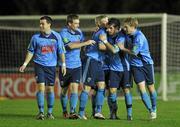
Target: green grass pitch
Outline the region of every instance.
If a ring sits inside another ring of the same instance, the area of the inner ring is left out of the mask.
[[[57,99],[55,103],[54,110],[54,112],[55,120],[48,120],[40,121],[35,119],[35,117],[38,111],[37,109],[36,100],[34,99],[30,100],[26,99],[16,100],[11,100],[7,99],[9,100],[0,100],[0,127],[180,127],[180,101],[172,101],[164,102],[160,100],[158,100],[158,117],[157,119],[152,121],[148,119],[148,115],[149,115],[144,106],[141,100],[133,100],[133,121],[127,121],[126,118],[126,112],[125,107],[124,100],[118,100],[118,105],[119,107],[118,114],[121,119],[119,120],[96,120],[92,118],[90,118],[91,112],[91,106],[90,101],[88,104],[86,109],[86,113],[87,113],[89,118],[87,121],[83,120],[73,120],[63,119],[62,116],[62,112],[59,100]],[[109,113],[106,101],[105,99],[105,103],[103,107],[103,113],[107,119]]]

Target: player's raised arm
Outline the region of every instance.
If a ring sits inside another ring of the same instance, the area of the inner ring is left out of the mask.
[[[98,46],[99,50],[104,51],[108,50],[107,49],[104,43],[103,44],[104,40],[107,40],[107,35],[105,34],[101,34],[99,37],[99,38],[101,41]]]
[[[105,39],[102,35],[101,37],[102,41],[107,49],[110,51],[114,54],[118,52],[119,50],[119,49],[115,44],[114,46],[107,41],[107,39]]]

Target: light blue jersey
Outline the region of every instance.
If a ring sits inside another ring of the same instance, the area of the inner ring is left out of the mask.
[[[132,50],[135,55],[138,55],[136,56],[131,56],[130,59],[130,64],[134,66],[143,66],[143,64],[153,64],[153,61],[150,55],[149,47],[148,42],[145,36],[141,31],[136,29],[134,33],[133,34],[129,36],[132,40],[132,45],[133,45],[131,50]]]
[[[65,51],[64,45],[60,36],[57,32],[53,31],[51,31],[51,34],[46,36],[40,33],[38,34],[33,35],[31,39],[30,43],[28,47],[28,51],[33,54],[34,54],[34,57],[33,61],[38,64],[45,66],[56,66],[57,64],[57,54],[61,54],[66,52]]]
[[[105,70],[110,70],[110,53],[106,52],[105,52],[104,56],[106,57],[103,59],[103,65],[102,69]]]
[[[75,42],[80,42],[84,41],[84,37],[82,31],[79,29],[78,29],[75,31],[70,30],[68,27],[63,28],[60,32],[60,34],[64,43],[66,50],[66,55],[65,53],[66,60],[66,64],[67,68],[77,68],[81,66],[80,52],[80,48],[72,49],[68,49],[68,45]],[[60,64],[61,66],[61,63]]]
[[[128,57],[127,54],[126,54],[118,49],[120,51],[115,54],[111,54],[113,55],[109,58],[111,59],[110,62],[110,70],[115,71],[120,71],[120,72],[124,71],[128,71],[130,70],[130,66],[127,58]],[[123,33],[119,32],[117,35],[113,36],[109,36],[108,38],[108,42],[115,46],[117,47],[115,48],[118,48],[117,44],[120,43],[125,43],[125,35]]]
[[[105,35],[106,37],[106,32],[105,28],[100,28],[95,32],[93,34],[92,39],[96,42],[95,45],[90,45],[86,47],[86,54],[87,56],[92,58],[98,61],[102,61],[105,57],[104,53],[100,51],[98,46],[100,42],[101,43],[103,42],[98,38],[102,35]]]

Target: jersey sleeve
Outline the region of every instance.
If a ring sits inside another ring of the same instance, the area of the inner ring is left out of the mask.
[[[119,46],[117,45],[119,44],[123,44],[124,46],[125,41],[125,37],[123,36],[118,36],[115,42],[114,46],[115,52],[119,52],[120,50]]]
[[[100,36],[104,36],[106,39],[107,41],[107,32],[106,34],[105,30],[101,30],[99,34],[99,43],[98,41],[99,44],[103,43],[103,40],[100,39]]]
[[[138,34],[134,40],[134,46],[133,44],[132,52],[136,55],[139,53],[141,48],[142,48],[143,44],[143,38],[139,35]]]
[[[116,44],[121,43],[119,44],[124,44],[125,42],[125,37],[123,36],[119,36],[116,40]]]
[[[33,54],[34,54],[35,50],[36,50],[37,42],[35,37],[33,36],[31,39],[29,44],[28,47],[27,51]]]
[[[63,41],[60,35],[58,33],[57,35],[57,40],[58,38],[57,45],[57,49],[59,54],[61,54],[66,53],[66,52]]]
[[[80,40],[81,42],[85,41],[85,39],[84,35],[82,31],[80,31]]]
[[[61,30],[60,35],[64,44],[64,46],[69,45],[67,44],[71,42],[68,38],[67,32],[63,31],[62,32]]]

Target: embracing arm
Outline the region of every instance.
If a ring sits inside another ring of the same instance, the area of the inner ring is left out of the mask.
[[[95,41],[93,40],[86,40],[88,41],[80,42],[81,41],[73,42],[74,43],[70,42],[67,46],[70,48],[68,49],[73,49],[80,48],[84,46],[90,45],[94,45],[95,43]]]

